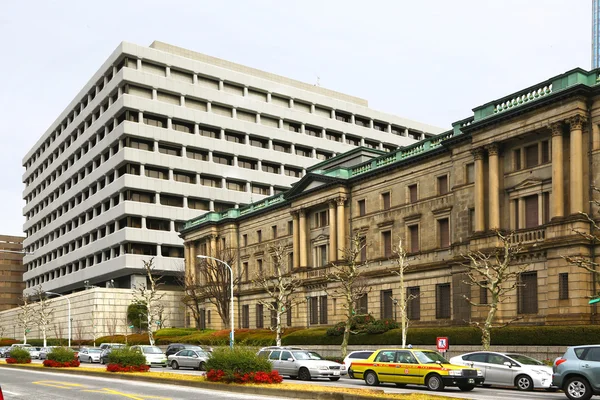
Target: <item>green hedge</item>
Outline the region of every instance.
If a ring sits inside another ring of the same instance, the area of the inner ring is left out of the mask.
[[[24,349],[24,348],[15,347],[10,350],[10,358],[14,358],[19,364],[23,363],[27,363],[31,362],[31,356],[29,351]]]
[[[75,355],[74,351],[69,348],[62,347],[58,347],[51,350],[47,355],[47,359],[58,362],[70,362],[75,360]]]
[[[222,370],[225,374],[226,378],[225,380],[229,382],[234,381],[235,374],[243,375],[247,373],[262,371],[267,372],[271,372],[272,368],[271,362],[265,358],[258,356],[255,351],[240,347],[235,347],[234,349],[226,348],[216,349],[206,363],[206,371],[214,370],[217,371]]]
[[[167,337],[172,337],[185,336],[200,332],[197,328],[166,328],[158,330],[154,333],[154,338]]]
[[[139,366],[146,365],[146,357],[140,352],[133,349],[129,347],[124,347],[120,348],[113,348],[108,355],[108,364],[117,364],[123,367],[128,366]]]

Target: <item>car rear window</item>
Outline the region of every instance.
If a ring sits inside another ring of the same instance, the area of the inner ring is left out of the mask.
[[[350,355],[349,358],[356,359],[367,359],[374,353],[372,352],[357,352]]]
[[[576,348],[578,349],[574,349],[575,354],[579,359],[583,359],[584,355],[588,349],[589,348]]]

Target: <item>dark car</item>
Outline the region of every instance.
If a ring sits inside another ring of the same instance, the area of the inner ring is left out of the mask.
[[[554,361],[552,381],[555,386],[562,388],[566,396],[572,400],[588,400],[594,395],[600,395],[600,345],[583,345],[568,348],[563,356]]]
[[[173,344],[169,344],[165,352],[165,353],[167,357],[176,353],[182,350],[186,349],[198,351],[203,351],[210,352],[213,350],[209,348],[204,348],[201,346],[188,344],[176,343],[171,343]]]

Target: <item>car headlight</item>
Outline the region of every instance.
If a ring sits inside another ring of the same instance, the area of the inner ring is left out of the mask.
[[[462,370],[450,370],[449,372],[448,370],[448,375],[451,376],[462,376]]]
[[[483,375],[482,371],[481,370],[477,370],[477,375],[478,377],[482,377]]]

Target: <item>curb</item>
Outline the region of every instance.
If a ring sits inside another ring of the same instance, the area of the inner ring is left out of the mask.
[[[165,378],[147,378],[143,376],[119,374],[109,374],[105,372],[80,371],[74,370],[67,370],[60,368],[35,368],[13,364],[0,364],[0,368],[9,368],[34,371],[40,371],[52,373],[59,373],[86,376],[100,377],[133,381],[142,381],[146,382],[167,384],[236,393],[265,395],[276,397],[285,397],[293,399],[326,400],[372,400],[374,397],[348,393],[343,393],[324,391],[320,392],[275,388],[270,388],[229,384],[187,381]],[[380,389],[360,389],[370,391],[374,394],[384,394],[384,391]]]

